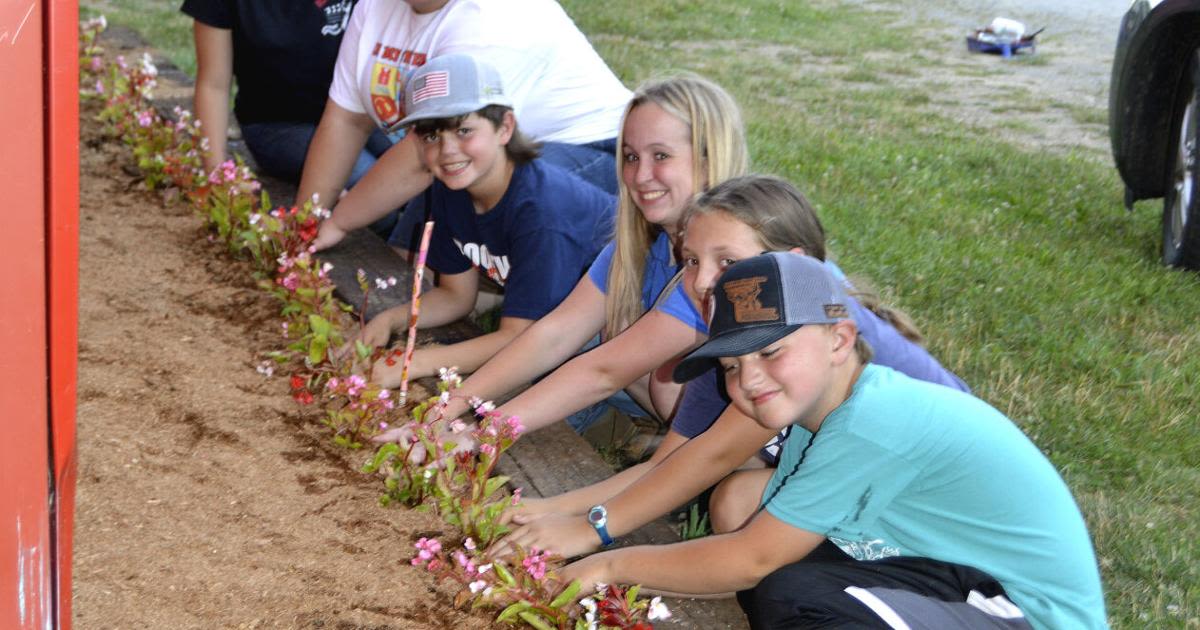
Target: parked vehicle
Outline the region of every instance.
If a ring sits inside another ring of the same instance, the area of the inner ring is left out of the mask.
[[[1110,133],[1115,163],[1126,185],[1125,202],[1130,210],[1137,200],[1163,197],[1162,258],[1164,264],[1200,270],[1200,0],[1134,0],[1122,22],[1115,55],[1110,88]]]

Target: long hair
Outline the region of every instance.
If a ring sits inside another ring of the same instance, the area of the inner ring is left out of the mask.
[[[696,75],[683,74],[644,82],[635,92],[625,111],[618,137],[617,170],[622,171],[621,149],[624,145],[624,122],[634,108],[652,102],[685,123],[689,127],[693,160],[693,182],[702,189],[743,173],[747,170],[749,162],[740,110],[732,97],[715,83]],[[643,313],[642,292],[647,253],[662,228],[647,221],[634,203],[632,193],[619,176],[618,212],[615,227],[615,251],[610,267],[606,306],[605,337],[611,338],[628,326]]]
[[[748,175],[728,180],[712,188],[696,198],[685,213],[682,224],[686,225],[694,216],[716,212],[724,212],[753,230],[765,251],[785,251],[799,247],[808,255],[823,261],[827,258],[824,229],[811,203],[800,191],[787,181],[776,177],[760,175]],[[896,329],[900,334],[914,343],[922,344],[923,337],[909,316],[898,309],[883,304],[877,295],[863,285],[850,292],[860,303]],[[871,349],[860,336],[855,344],[861,361],[866,362],[871,358]]]

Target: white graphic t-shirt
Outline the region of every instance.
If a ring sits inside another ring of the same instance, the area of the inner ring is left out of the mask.
[[[366,113],[395,140],[401,135],[398,123],[404,117],[403,92],[408,74],[434,56],[456,53],[479,55],[496,67],[513,102],[520,129],[536,140],[580,144],[614,137],[630,93],[615,76],[555,0],[450,0],[440,11],[416,15],[408,4],[399,0],[363,0],[356,6],[342,42],[329,96],[340,106],[355,113]]]

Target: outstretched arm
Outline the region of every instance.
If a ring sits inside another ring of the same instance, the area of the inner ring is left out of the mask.
[[[532,324],[463,382],[445,411],[446,417],[457,417],[468,411],[467,398],[477,397],[483,400],[492,400],[541,375],[559,365],[586,344],[603,327],[604,309],[604,296],[588,277],[583,277],[563,302],[547,315]]]
[[[657,465],[639,477],[618,494],[604,501],[608,514],[608,532],[615,538],[630,532],[689,500],[733,471],[769,441],[774,433],[762,427],[731,405],[708,430],[678,447]],[[595,550],[601,541],[582,515],[556,515],[543,516],[516,529],[504,540],[528,548],[535,545],[566,557],[571,557]]]
[[[536,519],[547,514],[570,515],[584,515],[591,506],[604,503],[619,494],[663,461],[668,455],[687,442],[688,438],[673,431],[668,431],[661,443],[648,460],[628,468],[599,482],[551,497],[540,499],[524,498],[520,507],[506,512],[505,517],[520,525],[531,523]],[[549,540],[538,540],[533,543],[542,548],[555,544]]]
[[[410,133],[386,151],[372,167],[336,205],[330,218],[322,223],[319,234],[314,243],[318,250],[326,248],[341,240],[347,232],[366,226],[405,204],[432,184],[433,177],[420,161],[414,134]],[[339,178],[332,192],[337,193],[346,182],[357,156],[357,151],[361,151],[372,129],[368,127],[360,142],[356,142],[357,150],[345,164],[346,168],[336,172]],[[302,191],[309,175],[310,160],[321,160],[310,150],[301,187]],[[329,184],[323,184],[326,191],[320,193],[323,205],[330,206],[334,201],[324,201],[329,191]],[[313,186],[317,185],[319,173],[314,173]],[[317,147],[317,137],[312,146]]]
[[[354,112],[340,106],[332,99],[327,99],[324,111],[315,132],[306,157],[296,198],[300,201],[308,201],[315,193],[321,206],[331,208],[335,205],[359,155],[375,127],[373,122],[367,114]]]
[[[822,535],[789,525],[763,510],[746,526],[735,532],[668,545],[631,547],[594,555],[567,566],[560,573],[565,581],[579,579],[583,584],[582,592],[592,592],[596,583],[639,584],[646,588],[684,593],[711,594],[749,589],[776,569],[804,558],[825,539]]]
[[[608,397],[669,360],[703,341],[704,335],[688,324],[658,310],[651,310],[614,338],[571,360],[553,373],[503,406],[500,411],[506,415],[517,415],[527,430],[535,430],[560,420],[572,413]]]
[[[227,159],[227,136],[229,121],[229,101],[232,82],[233,54],[232,30],[213,27],[196,20],[193,28],[196,53],[197,73],[193,105],[197,119],[201,124],[200,133],[208,140],[209,151],[204,157],[206,170],[211,171]]]

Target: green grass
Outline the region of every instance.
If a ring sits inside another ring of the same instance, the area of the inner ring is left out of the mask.
[[[1110,618],[1116,628],[1200,627],[1200,394],[1200,275],[1164,269],[1158,263],[1159,209],[1148,201],[1129,214],[1121,207],[1122,186],[1109,161],[1000,144],[923,106],[952,98],[931,85],[925,90],[896,87],[888,78],[904,71],[864,54],[893,51],[900,40],[913,50],[934,49],[911,32],[896,29],[894,15],[831,2],[806,3],[759,0],[725,3],[678,0],[564,0],[564,5],[627,85],[671,69],[690,69],[709,76],[731,91],[744,107],[756,169],[790,178],[813,199],[830,235],[830,245],[844,270],[870,278],[889,300],[910,312],[927,333],[933,352],[974,386],[976,393],[1013,418],[1051,458],[1072,488],[1091,528],[1103,574]],[[117,22],[131,24],[188,69],[190,23],[174,12],[177,4],[130,0],[89,3]],[[1084,122],[1104,122],[1095,111],[1071,109]],[[1053,59],[1039,55],[1017,63],[1052,64]],[[1054,106],[1048,99],[1029,108]]]

